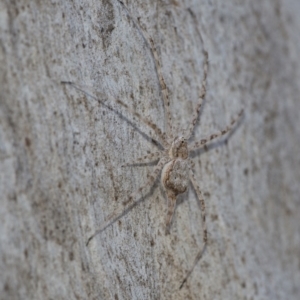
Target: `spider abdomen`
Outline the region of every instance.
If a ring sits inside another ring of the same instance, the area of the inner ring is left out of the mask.
[[[189,181],[188,164],[187,160],[179,158],[172,160],[165,165],[162,171],[162,183],[167,192],[172,193],[175,197],[180,194],[184,193],[187,190]]]

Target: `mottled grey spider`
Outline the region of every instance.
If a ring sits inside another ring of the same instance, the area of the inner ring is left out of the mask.
[[[122,5],[147,44],[151,50],[153,55],[160,85],[165,112],[166,128],[164,133],[158,126],[151,121],[130,108],[119,99],[113,99],[116,103],[132,115],[151,129],[154,134],[149,139],[155,141],[154,145],[161,145],[161,148],[138,159],[134,162],[122,166],[127,166],[136,163],[141,163],[158,160],[158,164],[155,166],[144,185],[130,195],[120,208],[107,218],[106,223],[87,239],[87,246],[92,239],[124,215],[124,211],[129,210],[137,198],[145,188],[153,185],[161,172],[161,182],[167,195],[168,203],[168,209],[166,221],[166,233],[170,233],[170,228],[176,205],[177,196],[187,191],[189,184],[191,183],[196,193],[201,209],[203,232],[203,244],[202,248],[197,255],[192,266],[187,273],[180,286],[180,290],[191,274],[195,266],[202,256],[206,248],[207,242],[207,234],[205,214],[205,204],[202,193],[198,185],[193,172],[193,163],[189,157],[189,153],[204,147],[208,143],[217,138],[223,136],[231,130],[243,113],[242,109],[236,118],[232,119],[231,123],[226,128],[199,141],[193,142],[189,145],[188,142],[192,135],[206,92],[206,82],[208,70],[208,53],[204,49],[204,72],[199,100],[188,126],[183,135],[174,136],[170,109],[169,93],[163,77],[158,55],[156,48],[152,39],[147,33],[132,16],[124,4],[119,0],[117,1]],[[85,93],[91,97],[102,103],[102,101],[85,92],[79,85],[69,82],[63,82],[63,84],[68,84]],[[202,43],[203,43],[200,32],[198,32]],[[109,107],[105,102],[105,106]]]

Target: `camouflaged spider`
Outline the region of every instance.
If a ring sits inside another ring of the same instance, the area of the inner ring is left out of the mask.
[[[161,145],[163,150],[160,149],[123,166],[128,166],[132,164],[159,160],[145,184],[140,187],[137,191],[133,192],[120,208],[107,218],[105,224],[87,239],[87,246],[92,239],[111,225],[123,215],[125,211],[129,209],[145,188],[153,185],[161,172],[161,182],[168,199],[168,209],[166,223],[166,233],[170,233],[170,228],[176,205],[177,196],[187,191],[190,182],[196,193],[201,209],[203,232],[203,245],[196,257],[192,266],[187,273],[180,286],[181,289],[205,251],[207,243],[207,234],[205,214],[205,203],[200,189],[195,178],[193,171],[193,163],[189,157],[189,153],[204,147],[209,142],[229,132],[243,114],[243,110],[241,110],[236,118],[232,119],[231,123],[224,129],[204,139],[194,142],[189,145],[187,141],[191,138],[206,92],[206,82],[208,70],[208,53],[203,50],[204,58],[204,72],[202,82],[201,90],[198,103],[192,116],[188,127],[183,135],[179,136],[174,136],[174,131],[172,127],[172,120],[170,110],[170,104],[168,90],[163,77],[159,60],[156,48],[152,39],[147,33],[131,15],[122,1],[117,1],[122,5],[147,44],[151,50],[153,55],[160,85],[165,112],[166,128],[164,133],[151,121],[130,108],[119,99],[113,99],[116,103],[138,120],[150,128],[154,134],[149,139],[155,141],[154,146]],[[68,84],[85,93],[89,96],[109,107],[107,104],[87,93],[78,85],[71,82],[61,82],[64,84]],[[203,42],[199,31],[198,33],[202,42]]]

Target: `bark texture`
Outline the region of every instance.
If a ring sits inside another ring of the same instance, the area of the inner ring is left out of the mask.
[[[209,53],[208,93],[193,138],[200,139],[224,127],[243,106],[245,113],[243,120],[228,138],[215,143],[193,156],[197,181],[205,197],[207,214],[208,246],[205,255],[196,266],[186,285],[179,291],[179,286],[202,244],[201,212],[192,189],[179,199],[170,235],[165,236],[167,200],[159,181],[143,195],[139,204],[85,246],[87,238],[119,207],[129,194],[143,184],[152,165],[121,168],[122,164],[135,159],[156,147],[141,134],[150,130],[142,124],[129,122],[130,116],[125,113],[121,116],[75,89],[60,85],[62,79],[84,84],[89,92],[111,103],[111,98],[117,97],[140,113],[152,119],[160,128],[164,128],[164,112],[155,64],[149,48],[118,0],[86,1],[8,1],[0,0],[0,234],[0,299],[6,299],[262,299],[300,299],[300,117],[300,38],[300,2],[296,0],[250,0],[124,1],[129,10],[147,30],[157,47],[165,80],[169,89],[174,126],[180,130],[185,129],[197,103],[203,70],[203,46]],[[198,30],[202,34],[203,44],[199,38]]]

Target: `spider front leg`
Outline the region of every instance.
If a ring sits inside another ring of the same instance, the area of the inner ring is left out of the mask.
[[[170,106],[169,92],[163,76],[162,73],[162,69],[157,50],[155,46],[154,42],[152,38],[145,29],[143,29],[138,20],[135,19],[122,1],[118,0],[118,1],[124,8],[130,17],[136,27],[139,31],[147,45],[149,46],[153,57],[161,90],[164,108],[165,110],[165,115],[166,129],[164,134],[164,138],[166,139],[168,134],[168,138],[173,139],[173,135],[174,131],[172,125],[172,119],[171,115]]]
[[[137,190],[131,194],[127,200],[123,202],[123,206],[116,210],[113,214],[109,215],[105,222],[94,234],[89,237],[86,243],[86,247],[87,246],[93,238],[97,235],[103,232],[103,231],[114,223],[121,218],[124,214],[125,213],[133,208],[137,203],[137,202],[132,203],[137,196],[137,195],[141,193],[143,189],[147,187],[152,185],[158,176],[160,172],[163,167],[168,161],[168,157],[163,156],[160,160],[151,173],[148,177],[148,179],[144,185],[143,185]]]
[[[236,118],[232,119],[231,123],[225,129],[220,131],[220,132],[210,135],[210,137],[208,138],[202,139],[199,141],[194,142],[189,146],[190,151],[194,151],[199,149],[201,148],[208,143],[213,140],[224,135],[230,131],[231,131],[234,126],[241,117],[243,114],[243,109],[242,109]]]
[[[206,94],[206,83],[208,71],[208,53],[207,51],[203,51],[204,55],[204,70],[202,82],[202,85],[199,97],[199,101],[193,114],[189,125],[187,130],[186,131],[185,136],[187,139],[188,140],[191,136],[198,118],[201,107]]]

